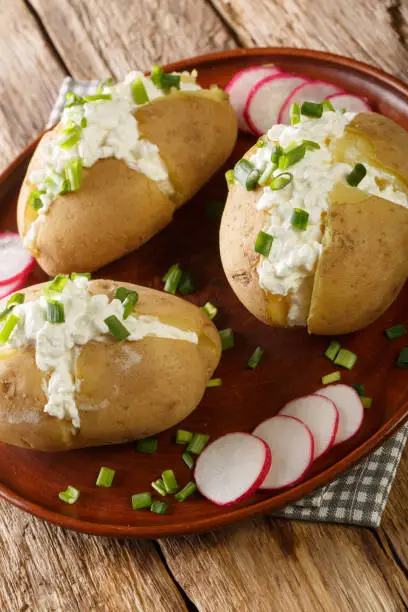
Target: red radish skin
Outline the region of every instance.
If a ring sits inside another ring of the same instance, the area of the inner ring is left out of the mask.
[[[280,69],[274,66],[255,66],[239,71],[231,80],[224,90],[230,95],[230,102],[236,113],[239,127],[243,132],[252,133],[243,115],[246,102],[249,94],[253,86],[260,80],[268,76],[280,73]]]
[[[0,235],[0,286],[7,286],[17,281],[22,278],[26,278],[35,264],[35,260],[29,251],[23,246],[23,242],[18,234],[10,233],[4,233]]]
[[[325,397],[333,401],[339,413],[339,423],[337,433],[335,438],[334,445],[340,444],[354,436],[362,426],[364,418],[364,409],[359,396],[355,389],[343,384],[335,384],[320,389],[316,393]]]
[[[26,279],[26,277],[18,279],[17,280],[9,284],[0,286],[0,300],[19,290],[24,287]],[[3,309],[1,308],[0,308],[1,311]]]
[[[340,110],[344,108],[350,112],[368,112],[373,111],[366,99],[360,97],[352,94],[344,93],[338,93],[340,94],[330,95],[327,99],[331,101],[332,104],[336,110]]]
[[[230,506],[244,500],[258,489],[269,472],[271,464],[271,453],[269,447],[262,439],[244,432],[236,432],[225,435],[208,445],[199,457],[195,466],[194,476],[197,487],[202,495],[217,505],[222,506]]]
[[[268,131],[278,120],[279,113],[283,103],[291,92],[301,84],[305,84],[308,81],[302,77],[295,76],[285,73],[269,76],[256,83],[249,94],[244,111],[244,118],[255,135],[260,136]]]
[[[328,398],[315,394],[293,400],[285,405],[278,414],[297,418],[303,422],[311,432],[314,440],[314,461],[328,452],[333,445],[337,433],[339,421],[339,413],[334,403]]]
[[[307,101],[320,103],[330,95],[341,93],[346,93],[342,89],[332,84],[321,81],[313,81],[299,85],[286,99],[279,114],[278,121],[280,123],[290,123],[290,107],[293,102],[297,103],[301,106],[303,102]]]
[[[273,490],[287,488],[296,484],[302,480],[313,462],[314,452],[314,442],[312,434],[308,427],[297,418],[291,416],[277,415],[263,422],[254,429],[253,435],[258,436],[266,442],[271,450],[272,460],[271,467],[260,489],[265,490]]]

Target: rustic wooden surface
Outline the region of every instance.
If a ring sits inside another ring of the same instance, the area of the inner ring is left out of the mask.
[[[6,611],[42,611],[130,610],[175,612],[188,609],[209,612],[349,611],[392,612],[406,609],[408,598],[408,490],[408,451],[404,454],[380,530],[292,522],[266,518],[201,536],[168,539],[157,542],[116,541],[75,534],[45,524],[0,501],[0,609]],[[62,78],[68,74],[77,78],[123,75],[129,68],[148,66],[206,52],[242,46],[280,45],[317,48],[347,55],[373,63],[400,77],[408,80],[408,1],[402,0],[256,0],[109,0],[0,0],[0,71],[1,79],[0,118],[0,167],[4,167],[43,127]]]

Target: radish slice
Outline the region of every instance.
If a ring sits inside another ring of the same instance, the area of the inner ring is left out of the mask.
[[[255,66],[239,71],[226,86],[225,91],[230,95],[230,102],[236,113],[238,121],[238,125],[241,130],[247,132],[251,131],[243,115],[246,102],[249,94],[253,86],[259,81],[266,77],[275,74],[280,73],[280,69],[274,66]]]
[[[277,123],[280,110],[284,102],[292,91],[300,85],[307,83],[306,79],[288,74],[282,73],[283,74],[269,76],[256,83],[249,94],[244,111],[244,117],[252,131],[259,136],[268,131],[271,126]]]
[[[0,286],[0,300],[15,292],[23,287],[25,283],[26,277],[23,277],[12,283],[8,284],[4,284]]]
[[[27,276],[34,264],[35,260],[28,250],[24,248],[22,240],[18,234],[10,233],[0,234],[0,285],[8,285],[19,279],[20,277]]]
[[[260,488],[265,489],[277,489],[291,486],[301,480],[313,462],[314,452],[314,441],[310,429],[296,417],[277,415],[263,422],[254,429],[253,435],[260,437],[268,444],[272,455],[272,462],[269,472]]]
[[[328,98],[331,102],[333,106],[336,110],[340,110],[344,108],[350,112],[366,112],[372,110],[370,106],[366,100],[358,96],[352,94],[342,93],[337,94],[328,96]]]
[[[268,473],[271,463],[271,454],[269,448],[265,442],[250,434],[240,432],[227,434],[210,444],[198,458],[194,475],[197,486],[202,495],[218,505],[227,506],[243,500],[260,487]]]
[[[292,103],[296,103],[301,106],[303,102],[307,101],[320,103],[330,95],[341,93],[345,93],[342,89],[332,84],[321,81],[314,81],[299,85],[286,99],[281,108],[278,119],[278,123],[290,123],[290,107]]]
[[[319,395],[326,397],[334,402],[339,414],[339,423],[337,432],[334,443],[336,445],[347,440],[356,434],[362,425],[364,417],[364,409],[358,393],[353,388],[343,384],[334,384],[323,388],[315,392]]]
[[[279,414],[298,418],[308,427],[312,434],[314,441],[314,461],[328,451],[333,446],[338,428],[339,418],[339,414],[335,405],[332,401],[325,397],[317,395],[309,395],[292,401],[286,404],[281,410]]]

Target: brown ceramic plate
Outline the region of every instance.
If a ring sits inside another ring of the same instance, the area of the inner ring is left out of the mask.
[[[384,329],[396,323],[407,322],[408,285],[393,306],[375,323],[365,330],[342,339],[343,344],[359,355],[354,371],[343,373],[343,383],[365,383],[367,394],[375,398],[371,409],[367,410],[363,428],[352,440],[337,447],[315,463],[304,481],[289,490],[272,493],[256,493],[248,501],[231,508],[217,507],[197,494],[184,503],[171,503],[167,514],[159,516],[147,511],[132,511],[129,498],[133,493],[148,490],[150,482],[166,468],[174,468],[180,483],[185,483],[192,477],[181,459],[181,448],[172,441],[175,429],[159,435],[159,451],[153,455],[141,455],[132,444],[55,454],[47,454],[0,445],[0,495],[20,508],[58,525],[90,533],[151,538],[206,530],[251,516],[280,508],[330,481],[376,447],[406,420],[408,412],[408,372],[397,368],[395,363],[399,350],[408,341],[402,338],[391,343],[384,336]],[[255,320],[238,301],[227,283],[220,262],[218,246],[218,222],[205,218],[204,205],[209,198],[223,199],[226,195],[224,172],[253,144],[254,138],[241,135],[231,160],[188,205],[178,212],[172,224],[142,248],[101,270],[99,276],[162,288],[160,279],[171,263],[178,262],[196,275],[199,289],[190,299],[199,306],[210,300],[220,308],[216,323],[221,328],[229,326],[235,330],[236,341],[233,349],[225,352],[216,375],[223,379],[223,388],[208,389],[200,406],[182,425],[186,429],[208,433],[214,438],[231,431],[250,431],[262,420],[276,413],[287,400],[315,391],[321,384],[321,376],[333,370],[332,364],[322,356],[329,339],[322,337],[309,337],[305,331],[272,329]],[[190,59],[166,67],[171,70],[198,68],[200,83],[205,86],[215,83],[223,87],[242,68],[262,63],[274,63],[286,70],[335,83],[349,91],[368,98],[374,109],[392,118],[408,129],[408,88],[400,82],[376,69],[352,60],[323,53],[297,49],[252,49],[232,51]],[[33,142],[3,175],[0,182],[0,228],[16,230],[15,214],[17,193],[29,159],[35,146]],[[117,469],[113,489],[97,489],[95,481],[101,464]],[[59,501],[57,493],[71,483],[81,491],[80,501],[71,507]],[[260,367],[253,371],[246,369],[247,359],[258,344],[266,348]],[[30,278],[30,284],[46,280],[46,275],[37,266]]]

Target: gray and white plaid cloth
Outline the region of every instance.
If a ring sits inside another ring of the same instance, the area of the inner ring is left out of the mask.
[[[273,516],[302,520],[352,524],[361,526],[378,527],[383,513],[408,435],[408,422],[392,437],[379,448],[346,473],[336,480],[296,503],[274,513]],[[75,81],[68,76],[63,82],[56,102],[49,118],[47,127],[53,125],[59,118],[63,107],[66,94],[70,91],[82,96],[92,94],[96,92],[98,81]]]

